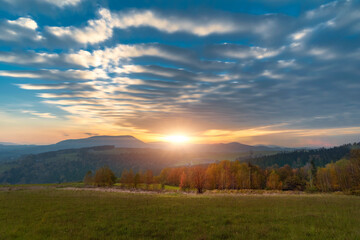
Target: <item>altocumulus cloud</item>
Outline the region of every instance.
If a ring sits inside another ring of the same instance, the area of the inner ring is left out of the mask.
[[[172,14],[160,9],[128,9],[116,10],[104,8],[94,9],[95,18],[86,19],[79,26],[47,24],[30,16],[19,16],[0,20],[0,29],[10,34],[0,35],[0,41],[14,50],[0,49],[0,60],[4,65],[0,70],[0,76],[21,89],[34,91],[42,104],[55,106],[65,112],[68,119],[75,122],[85,118],[97,124],[106,122],[112,125],[154,134],[164,133],[169,129],[182,128],[190,132],[215,137],[219,135],[258,141],[263,136],[273,136],[282,141],[287,137],[302,139],[334,135],[325,133],[332,130],[350,138],[358,133],[360,75],[357,64],[360,58],[359,34],[360,30],[358,1],[338,1],[323,5],[295,16],[274,13],[258,14],[231,12],[204,13],[194,16],[178,10]],[[41,4],[53,4],[62,11],[81,5],[82,1],[42,1]],[[34,109],[26,113],[36,116],[44,111]],[[145,41],[142,34],[151,36],[151,41]],[[54,114],[50,113],[41,117],[53,118]],[[124,41],[116,36],[130,36]],[[294,140],[293,144],[307,143],[299,140]],[[4,66],[13,65],[16,70]],[[178,44],[183,39],[186,44]]]

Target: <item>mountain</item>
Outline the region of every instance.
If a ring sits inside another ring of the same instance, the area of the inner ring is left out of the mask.
[[[71,139],[62,141],[52,145],[52,148],[57,149],[55,150],[67,149],[82,148],[98,146],[111,145],[118,148],[148,148],[147,144],[132,136],[126,135],[124,136],[95,136],[87,138],[81,139]]]
[[[24,155],[31,154],[35,154],[68,149],[76,149],[93,147],[98,146],[113,146],[117,148],[143,148],[162,149],[183,150],[196,152],[221,153],[233,153],[256,152],[268,152],[289,151],[289,149],[278,147],[256,146],[252,146],[234,142],[230,143],[208,144],[196,144],[176,145],[164,142],[150,143],[145,143],[132,136],[125,135],[123,136],[96,136],[80,139],[72,139],[61,141],[55,144],[47,145],[0,145],[0,162],[13,161]]]
[[[47,145],[0,145],[0,162],[8,161],[12,161],[24,155],[29,154],[37,154],[46,152],[62,150],[67,149],[75,149],[91,147],[109,145],[114,146],[120,148],[146,148],[147,146],[145,143],[139,140],[132,136],[125,135],[123,136],[95,136],[87,138],[79,139],[71,139],[62,141],[55,144]]]
[[[10,146],[19,145],[21,144],[12,143],[8,142],[0,142],[0,145]]]

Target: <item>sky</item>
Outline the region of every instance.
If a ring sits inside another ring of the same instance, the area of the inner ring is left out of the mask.
[[[48,144],[71,138],[81,138],[99,135],[132,135],[146,142],[160,141],[172,135],[184,135],[194,143],[239,142],[252,145],[263,144],[290,146],[330,146],[360,141],[360,1],[291,1],[270,0],[218,1],[160,1],[141,0],[137,1],[83,0],[0,0],[0,142],[11,142],[27,144]]]

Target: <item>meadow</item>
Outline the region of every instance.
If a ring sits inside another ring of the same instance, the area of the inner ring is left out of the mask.
[[[156,239],[360,239],[360,197],[332,194],[279,194],[269,195],[209,194],[198,195],[169,192],[143,194],[135,193],[101,192],[81,190],[68,190],[42,186],[44,187],[4,189],[0,193],[0,239]]]

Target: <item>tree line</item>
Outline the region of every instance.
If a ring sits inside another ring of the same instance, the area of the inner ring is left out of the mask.
[[[348,159],[342,159],[336,162],[327,164],[325,167],[317,167],[313,158],[304,167],[293,168],[289,165],[278,167],[271,167],[263,168],[248,162],[232,161],[224,160],[220,162],[204,165],[164,168],[158,176],[155,176],[151,170],[136,173],[131,170],[124,170],[121,176],[117,181],[124,186],[130,188],[137,188],[140,184],[144,184],[148,187],[152,184],[160,184],[163,188],[165,185],[178,186],[182,190],[186,191],[194,188],[199,194],[205,190],[245,189],[293,190],[302,191],[319,191],[323,192],[336,191],[345,191],[360,190],[360,150],[353,149]],[[89,183],[87,179],[92,179],[92,184],[100,186],[106,186],[114,184],[116,179],[109,176],[114,176],[110,169],[105,170],[102,168],[96,172],[94,176],[87,174],[83,181]],[[110,183],[106,183],[102,180],[109,179]],[[105,174],[107,177],[98,177]]]

